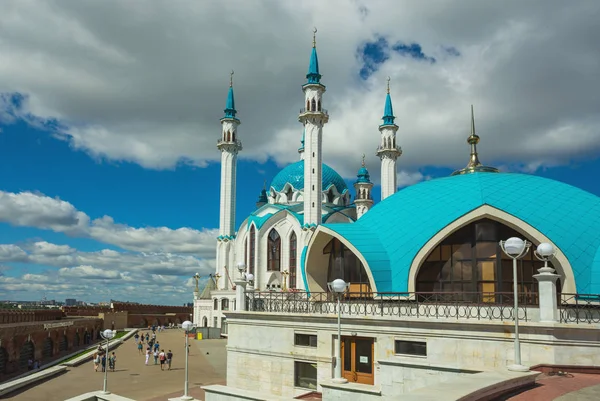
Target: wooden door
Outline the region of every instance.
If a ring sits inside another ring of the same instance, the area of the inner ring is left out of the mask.
[[[342,376],[351,382],[374,385],[374,366],[373,362],[374,348],[374,338],[354,337],[342,337]]]

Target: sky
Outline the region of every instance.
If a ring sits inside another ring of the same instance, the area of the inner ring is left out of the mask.
[[[75,298],[93,302],[116,300],[166,304],[191,303],[195,272],[205,278],[214,271],[219,209],[220,154],[216,147],[232,69],[239,119],[238,137],[244,145],[238,160],[237,225],[253,210],[261,188],[284,166],[297,160],[302,128],[297,121],[315,28],[322,82],[327,88],[323,105],[331,115],[323,135],[323,159],[352,186],[363,155],[375,186],[375,202],[379,194],[380,161],[376,156],[388,76],[398,130],[397,141],[404,151],[398,162],[400,188],[444,176],[467,164],[471,103],[474,107],[481,162],[506,172],[534,174],[562,181],[600,195],[600,50],[596,44],[600,33],[600,3],[594,0],[571,2],[547,0],[488,2],[477,1],[341,0],[199,2],[190,0],[146,2],[138,0],[56,1],[3,0],[0,18],[0,299],[34,300]]]

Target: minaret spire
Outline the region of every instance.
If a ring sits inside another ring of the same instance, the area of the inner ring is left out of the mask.
[[[381,158],[381,198],[382,200],[395,193],[397,189],[397,175],[396,160],[402,154],[402,150],[396,143],[396,133],[399,127],[395,123],[395,117],[393,112],[392,101],[390,93],[390,77],[387,77],[387,83],[386,96],[384,110],[384,114],[382,118],[383,122],[379,128],[381,136],[381,141],[376,154]]]
[[[305,96],[304,101],[304,108],[300,110],[299,121],[304,125],[303,144],[299,150],[301,158],[304,162],[304,229],[313,229],[322,222],[322,133],[324,124],[328,122],[328,113],[322,106],[322,98],[326,88],[320,82],[321,76],[319,69],[316,47],[316,27],[313,31],[313,44],[306,82],[302,87]]]
[[[370,176],[365,165],[365,155],[363,153],[361,167],[358,171],[357,176],[357,180],[354,184],[356,194],[354,204],[355,202],[357,219],[361,218],[373,205],[372,192],[373,184],[370,180]]]
[[[479,172],[500,172],[495,168],[482,165],[478,158],[477,145],[479,143],[480,137],[476,134],[475,127],[474,114],[473,105],[471,105],[471,133],[466,142],[470,145],[470,158],[468,163],[466,167],[460,170],[453,172],[452,175],[459,175],[472,173]]]
[[[233,70],[230,74],[230,82],[224,116],[220,121],[222,125],[221,137],[217,142],[217,147],[221,152],[220,210],[219,233],[217,240],[217,266],[216,273],[223,277],[227,275],[235,265],[233,241],[235,237],[236,184],[237,174],[237,153],[242,150],[242,143],[237,138],[237,129],[241,122],[236,116],[233,88]],[[230,285],[226,280],[225,289]]]

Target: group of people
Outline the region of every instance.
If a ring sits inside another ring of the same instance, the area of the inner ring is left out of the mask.
[[[144,333],[140,336],[137,332],[134,336],[135,341],[139,354],[145,354],[145,365],[149,365],[150,357],[153,356],[155,366],[160,362],[161,370],[165,370],[165,364],[168,370],[171,370],[171,367],[173,354],[170,349],[166,353],[164,349],[160,349],[160,345],[156,337],[156,333],[153,327],[152,334]],[[147,345],[145,352],[143,350],[145,341]],[[159,331],[162,329],[159,326]]]
[[[94,369],[96,373],[101,366],[101,372],[105,372],[106,368],[106,364],[107,360],[105,351],[99,347],[98,352],[94,356]],[[116,356],[115,352],[111,352],[113,353],[108,357],[108,367],[110,371],[115,371],[116,360]]]

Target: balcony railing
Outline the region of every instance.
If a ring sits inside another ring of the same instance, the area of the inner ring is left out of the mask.
[[[600,294],[571,294],[563,293],[560,297],[559,305],[560,323],[578,323],[599,324],[600,322]]]
[[[340,307],[342,316],[383,316],[405,318],[460,319],[491,320],[508,321],[513,320],[513,303],[514,298],[512,293],[426,293],[380,293],[376,295],[364,293],[344,293]],[[319,314],[337,314],[337,301],[334,293],[324,292],[313,293],[299,292],[256,292],[248,294],[248,311],[275,313]],[[529,321],[528,308],[537,307],[537,293],[519,294],[518,319],[524,321]]]
[[[311,110],[306,108],[302,108],[299,113],[301,114],[308,113],[322,113],[328,116],[328,110],[321,108],[323,109],[317,110]]]

